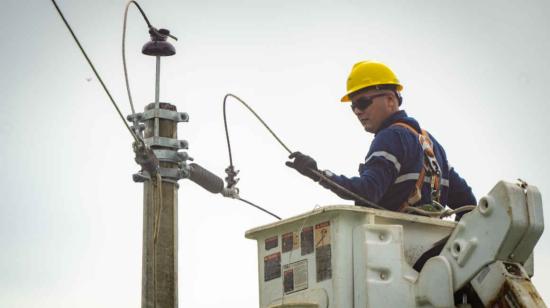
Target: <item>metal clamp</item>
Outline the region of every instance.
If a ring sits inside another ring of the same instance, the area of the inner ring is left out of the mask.
[[[224,188],[221,193],[224,197],[232,198],[235,199],[239,198],[239,189],[235,187],[231,187],[233,188]]]
[[[235,177],[238,175],[239,171],[240,170],[235,170],[233,165],[231,165],[225,169],[226,174],[228,175],[225,179],[227,184],[227,188],[234,188],[237,183],[238,183],[239,179]]]
[[[158,159],[159,161],[166,162],[178,163],[184,161],[191,160],[193,159],[189,156],[187,152],[177,152],[176,150],[160,149],[153,149],[153,151]]]
[[[134,182],[143,182],[151,180],[151,174],[156,175],[158,171],[163,181],[169,182],[177,184],[178,179],[188,178],[190,174],[189,168],[185,162],[192,159],[186,151],[178,152],[181,149],[188,149],[189,145],[186,140],[178,140],[174,138],[164,137],[159,136],[159,119],[164,119],[176,122],[186,122],[190,119],[187,113],[164,109],[160,109],[157,101],[154,108],[141,113],[132,114],[127,116],[127,120],[134,124],[132,128],[143,142],[141,148],[134,146],[134,150],[136,153],[136,162],[141,165],[142,170],[133,175]],[[143,132],[145,128],[143,122],[154,119],[154,135],[150,137],[143,139]],[[167,162],[177,164],[178,167],[169,168],[159,167],[159,162]]]
[[[138,123],[143,116],[143,113],[132,113],[134,114],[127,115],[126,120],[129,122],[131,122],[138,121]]]
[[[151,179],[151,177],[149,173],[145,171],[141,171],[137,173],[132,175],[133,181],[137,183],[141,183],[152,180]],[[161,178],[163,182],[174,183],[172,184],[180,185],[177,183],[177,179],[168,178],[163,176]]]
[[[145,146],[144,147],[142,143],[136,142],[133,143],[133,148],[135,155],[135,160],[142,168],[142,169],[154,174],[157,172],[159,165],[159,161],[153,150],[149,147]]]
[[[183,179],[189,178],[190,174],[189,167],[185,163],[181,163],[179,168],[165,168],[161,167],[158,171],[161,176],[163,181],[174,183],[177,183],[178,180]],[[142,171],[132,175],[134,182],[140,183],[151,180],[151,177],[148,171]]]
[[[177,122],[189,122],[189,115],[185,112],[179,112],[165,109],[161,109],[153,108],[155,109],[148,110],[142,113],[138,113],[127,116],[127,120],[131,122],[135,119],[139,122],[143,122],[151,119],[158,118],[171,120]]]
[[[144,142],[149,146],[159,146],[171,148],[176,149],[188,149],[188,141],[184,140],[179,140],[171,138],[166,137],[152,136],[154,137],[145,138]]]
[[[188,168],[180,168],[182,169],[174,168],[160,168],[160,170],[159,171],[163,179],[166,178],[171,179],[176,181],[180,179],[188,178],[189,176],[189,172]]]
[[[141,123],[140,122],[137,126],[137,127],[134,125],[131,126],[132,130],[138,134],[138,135],[142,135],[141,134],[145,129],[145,124]]]
[[[146,181],[150,180],[150,175],[146,172],[141,171],[137,173],[132,175],[132,178],[134,182],[138,183],[142,183]]]

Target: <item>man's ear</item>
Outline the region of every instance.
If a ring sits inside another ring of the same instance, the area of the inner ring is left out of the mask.
[[[398,110],[399,108],[399,104],[398,100],[394,95],[390,95],[389,98],[388,107],[392,110]]]

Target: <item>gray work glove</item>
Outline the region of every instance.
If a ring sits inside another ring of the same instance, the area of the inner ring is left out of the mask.
[[[318,171],[317,164],[315,160],[311,157],[300,152],[294,152],[288,156],[290,159],[294,159],[294,161],[287,161],[286,164],[287,166],[297,170],[300,173],[310,178],[316,182],[319,181],[320,177],[311,171],[313,170]]]

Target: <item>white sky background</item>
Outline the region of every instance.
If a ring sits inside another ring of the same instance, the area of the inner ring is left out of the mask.
[[[479,199],[501,179],[512,181],[519,177],[540,188],[545,206],[550,204],[550,169],[547,156],[550,109],[545,92],[550,82],[550,4],[546,1],[198,1],[140,0],[141,4],[154,26],[169,28],[178,38],[176,56],[162,60],[161,99],[190,114],[190,123],[180,124],[179,137],[190,142],[189,154],[205,167],[223,177],[228,161],[222,117],[222,97],[229,92],[239,95],[255,109],[290,148],[312,155],[322,168],[353,176],[373,137],[364,131],[347,106],[338,102],[345,91],[345,81],[353,62],[373,58],[389,63],[405,86],[403,108],[444,144],[451,164],[467,179]],[[4,171],[0,179],[0,307],[139,307],[141,292],[142,186],[131,181],[131,176],[139,169],[132,159],[131,140],[99,84],[49,1],[2,0],[0,76],[0,159]],[[256,242],[244,238],[245,230],[274,221],[271,217],[244,204],[216,196],[187,181],[179,181],[179,307],[257,307],[258,301]],[[242,196],[286,218],[308,211],[318,204],[350,204],[284,166],[287,153],[241,105],[232,100],[227,107],[235,166],[241,171],[239,185]],[[120,106],[129,113],[121,62],[121,31],[125,0],[65,1],[58,2]],[[154,98],[154,59],[139,53],[148,38],[145,25],[136,8],[130,7],[127,40],[128,61],[134,100],[139,111]],[[550,303],[550,269],[543,263],[550,258],[550,234],[547,230],[537,245],[534,283],[546,302]],[[545,221],[550,222],[550,209],[545,208]]]

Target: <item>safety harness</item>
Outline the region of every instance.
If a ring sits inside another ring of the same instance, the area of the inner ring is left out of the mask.
[[[432,200],[437,202],[439,205],[440,195],[441,169],[436,159],[432,143],[427,132],[422,129],[420,134],[411,126],[401,122],[398,122],[391,125],[394,126],[400,126],[405,128],[416,135],[423,150],[423,167],[420,171],[419,176],[416,182],[414,190],[411,193],[406,201],[400,206],[399,211],[403,212],[421,200],[421,191],[426,176],[430,177],[430,185]]]

